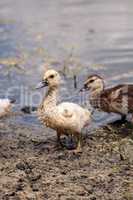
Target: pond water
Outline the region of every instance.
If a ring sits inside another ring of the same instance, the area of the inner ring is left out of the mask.
[[[34,87],[41,78],[41,75],[44,69],[49,65],[61,71],[65,69],[64,65],[68,68],[65,79],[65,84],[63,84],[61,95],[64,100],[68,99],[78,103],[81,97],[73,88],[73,74],[77,74],[78,86],[79,89],[87,74],[98,73],[104,77],[108,86],[114,85],[123,82],[133,82],[133,28],[132,24],[133,20],[133,0],[127,0],[56,0],[51,1],[33,0],[1,0],[0,3],[0,96],[14,96],[17,100],[16,110],[22,106],[31,103],[37,106],[38,102],[38,95],[35,95],[34,91]],[[24,123],[33,123],[37,125],[38,123],[35,116],[28,116],[24,117],[20,117],[17,122]],[[99,120],[104,121],[105,117]],[[28,96],[26,100],[24,96]],[[95,118],[99,118],[98,114]]]

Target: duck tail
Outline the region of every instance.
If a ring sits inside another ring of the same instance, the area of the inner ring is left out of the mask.
[[[13,104],[17,101],[14,99],[9,99],[10,103]]]

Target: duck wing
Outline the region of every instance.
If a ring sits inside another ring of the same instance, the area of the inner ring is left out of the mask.
[[[128,110],[126,111],[129,113],[133,112],[133,85],[125,85],[123,92],[120,94],[120,97],[122,100],[121,99],[123,106],[125,103],[125,107],[126,106]]]
[[[61,112],[63,116],[66,117],[70,118],[76,113],[82,113],[83,112],[83,108],[76,104],[67,102],[64,102],[58,105],[58,110],[59,108],[60,114]]]
[[[89,119],[91,114],[90,113],[88,110],[83,108],[77,104],[73,103],[65,102],[58,105],[58,110],[62,115],[63,116],[66,118],[78,118],[76,119],[81,118],[84,122],[84,120]]]
[[[133,85],[119,85],[117,86],[106,90],[106,92],[107,98],[111,100],[111,101],[115,101],[120,100],[124,97],[126,96],[132,98],[133,98]]]
[[[126,85],[122,84],[124,85],[119,85],[115,87],[104,90],[104,91],[101,95],[103,101],[106,106],[105,106],[108,111],[112,112],[114,111],[119,113],[123,112],[122,113],[126,111],[126,109],[128,109],[133,110],[133,85]]]

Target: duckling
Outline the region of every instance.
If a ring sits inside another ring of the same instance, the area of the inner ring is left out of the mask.
[[[62,145],[61,140],[61,135],[63,134],[68,135],[72,135],[77,139],[77,143],[76,152],[80,152],[81,150],[81,135],[82,129],[90,123],[91,118],[91,114],[88,110],[83,108],[77,104],[68,102],[64,102],[59,104],[57,104],[57,100],[61,79],[60,74],[56,71],[52,69],[51,69],[47,71],[46,71],[41,82],[36,88],[38,89],[41,88],[48,86],[48,89],[44,98],[41,104],[38,109],[38,114],[39,118],[43,124],[47,125],[46,126],[56,130],[57,134],[57,140],[58,144]]]
[[[4,99],[0,99],[0,118],[7,116],[9,114],[13,104],[15,103],[15,100],[11,99],[13,100],[6,98]]]
[[[96,109],[109,113],[116,113],[121,115],[123,123],[126,119],[127,114],[132,113],[133,113],[133,85],[129,84],[122,84],[111,88],[105,89],[105,85],[103,80],[102,77],[101,77],[97,75],[90,75],[85,82],[83,88],[79,91],[84,91],[82,90],[88,91],[89,89],[90,93],[90,103],[94,109]]]

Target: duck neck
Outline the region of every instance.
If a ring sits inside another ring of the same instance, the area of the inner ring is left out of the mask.
[[[47,92],[45,97],[43,101],[43,109],[46,109],[44,110],[48,109],[52,109],[56,107],[57,102],[58,88],[59,87],[50,87]]]
[[[104,89],[104,87],[101,87],[94,89],[90,91],[90,97],[91,99],[95,99],[98,98],[103,91]]]

